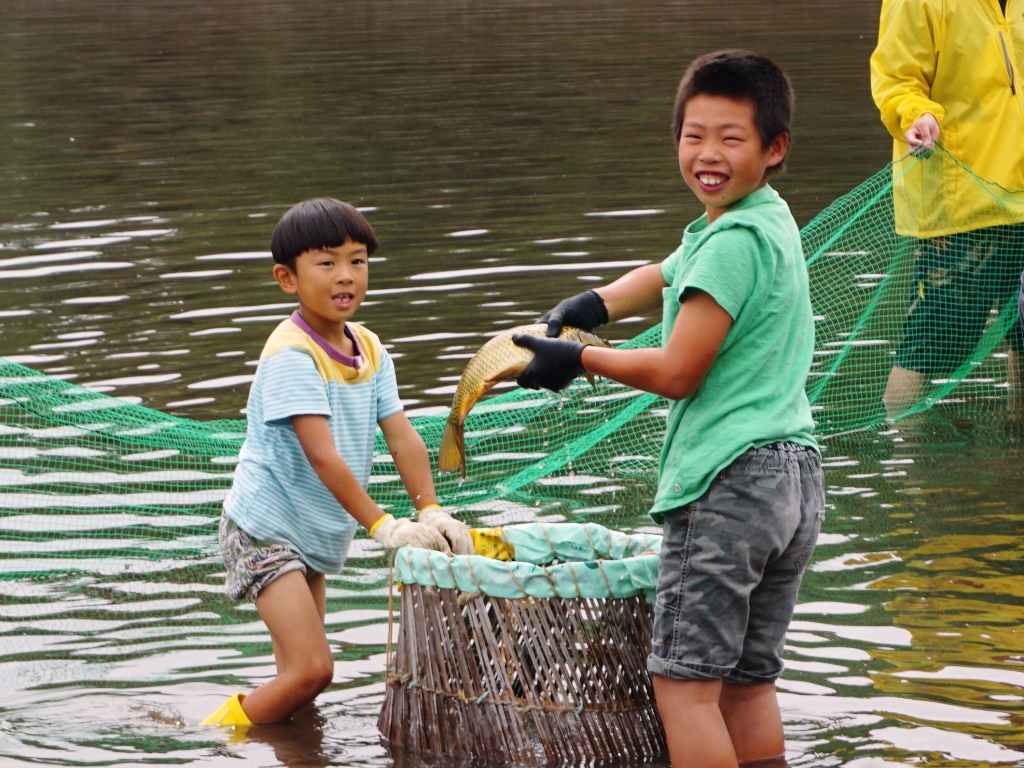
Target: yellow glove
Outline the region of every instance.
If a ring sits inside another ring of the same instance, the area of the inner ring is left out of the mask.
[[[475,553],[474,543],[467,526],[444,512],[439,505],[433,504],[419,510],[418,521],[423,524],[432,528],[442,534],[449,544],[453,555],[471,555]]]
[[[477,555],[504,561],[515,559],[514,547],[505,540],[501,526],[493,528],[474,528],[469,531]]]
[[[415,522],[407,518],[397,519],[390,514],[386,514],[373,524],[369,530],[371,538],[388,549],[396,549],[402,546],[409,546],[440,551],[447,554],[451,554],[451,548],[443,535],[433,528],[420,522]]]

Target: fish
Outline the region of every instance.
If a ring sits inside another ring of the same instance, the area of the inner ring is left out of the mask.
[[[518,334],[529,334],[537,336],[546,336],[547,323],[536,323],[510,328],[488,340],[469,361],[461,376],[441,440],[438,455],[438,471],[443,474],[459,470],[463,479],[466,475],[464,435],[464,423],[470,411],[483,395],[501,381],[516,379],[525,369],[534,356],[533,351],[514,344],[512,337]],[[612,346],[594,333],[569,326],[564,326],[558,338],[604,347]],[[593,386],[594,382],[592,373],[583,372]]]

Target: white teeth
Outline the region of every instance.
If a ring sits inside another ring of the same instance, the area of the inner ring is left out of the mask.
[[[701,183],[707,185],[715,185],[719,184],[724,183],[724,180],[717,176],[703,175],[698,175],[698,178]]]

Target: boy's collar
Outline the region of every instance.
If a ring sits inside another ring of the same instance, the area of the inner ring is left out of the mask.
[[[361,367],[363,357],[361,348],[357,338],[346,322],[343,333],[352,341],[357,354],[353,357],[340,352],[316,332],[302,317],[299,310],[295,310],[292,314],[290,319],[318,345],[326,352],[331,359],[344,365],[357,369]]]
[[[716,221],[734,211],[742,210],[754,205],[770,201],[776,199],[779,194],[767,183],[762,186],[754,190],[733,204],[729,209],[722,213]]]
[[[704,232],[709,227],[717,224],[734,211],[742,210],[748,207],[777,199],[779,194],[769,184],[765,184],[738,201],[712,223],[708,223],[706,212],[686,226],[685,232],[694,235]]]
[[[777,193],[767,182],[765,184],[751,192],[733,205],[730,210],[747,207],[750,205],[765,201],[777,197]]]

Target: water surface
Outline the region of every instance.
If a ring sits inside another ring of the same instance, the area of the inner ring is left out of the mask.
[[[801,224],[889,160],[889,144],[870,100],[867,63],[877,26],[878,2],[711,3],[707,2],[506,2],[497,6],[419,2],[71,2],[8,0],[0,27],[0,86],[8,98],[0,125],[0,355],[95,390],[194,419],[240,418],[261,343],[292,306],[269,277],[269,236],[275,220],[294,201],[323,194],[347,199],[364,209],[384,244],[371,266],[371,294],[359,315],[393,350],[405,404],[413,415],[445,412],[464,362],[494,330],[528,321],[565,296],[668,254],[698,209],[680,179],[668,129],[675,87],[688,60],[715,47],[750,47],[774,57],[792,76],[799,104],[789,173],[774,180]],[[978,423],[969,408],[950,403],[899,429],[832,440],[826,446],[828,520],[789,636],[782,698],[791,764],[803,766],[1024,764],[1021,551],[1021,433],[997,410]],[[4,765],[405,766],[420,760],[391,753],[376,735],[388,633],[387,577],[378,551],[359,542],[343,577],[330,580],[328,629],[338,659],[334,685],[294,722],[257,729],[240,741],[195,725],[229,693],[250,688],[274,673],[267,636],[253,609],[224,599],[207,519],[156,522],[181,534],[165,541],[167,563],[121,557],[95,560],[79,571],[61,568],[91,525],[86,517],[41,560],[39,579],[0,580],[0,754]],[[612,341],[630,338],[652,322],[640,317],[612,327]],[[640,521],[647,498],[623,492]],[[152,541],[114,541],[110,547],[154,546]]]

